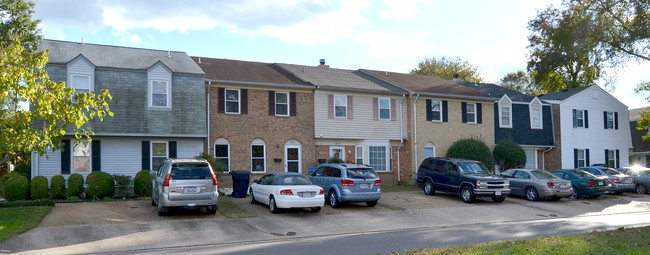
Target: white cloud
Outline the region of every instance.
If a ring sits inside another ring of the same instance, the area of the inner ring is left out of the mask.
[[[120,41],[122,43],[123,43],[128,41],[130,44],[139,45],[137,44],[142,44],[145,42],[136,34],[132,34],[128,32],[124,32],[126,33],[122,33]]]
[[[434,1],[430,0],[385,0],[383,1],[387,8],[379,12],[381,18],[388,19],[394,19],[399,21],[403,21],[407,19],[411,19],[418,15],[421,12],[418,6],[420,4],[432,5]]]
[[[390,33],[379,31],[376,32],[365,32],[360,34],[355,37],[355,41],[368,46],[366,52],[366,56],[376,59],[385,60],[393,60],[426,56],[432,51],[428,47],[421,43],[413,40],[402,34],[398,33]]]

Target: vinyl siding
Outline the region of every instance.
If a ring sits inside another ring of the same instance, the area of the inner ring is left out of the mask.
[[[90,91],[94,91],[94,85],[95,81],[94,72],[94,66],[83,57],[79,56],[67,64],[67,77],[66,84],[70,84],[67,86],[70,86],[72,82],[72,75],[86,75],[90,76]]]
[[[149,105],[151,93],[151,84],[152,80],[163,80],[168,81],[170,86],[169,93],[171,93],[173,89],[172,78],[172,73],[169,69],[159,62],[147,70],[147,78],[148,76],[147,85],[147,104]],[[167,108],[171,108],[172,104],[172,96],[168,95],[167,98]]]

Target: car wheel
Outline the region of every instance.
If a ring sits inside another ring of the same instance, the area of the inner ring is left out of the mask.
[[[332,208],[336,208],[340,207],[340,201],[339,201],[335,190],[331,190],[329,193],[328,198],[329,196],[329,204]]]
[[[572,199],[579,199],[581,197],[581,193],[580,192],[576,186],[573,186],[573,194],[569,197]]]
[[[503,196],[501,197],[492,197],[493,202],[500,203],[504,202],[506,198],[507,197]]]
[[[151,198],[151,204],[152,206],[156,206],[157,205],[155,201],[153,195]]]
[[[434,183],[430,180],[426,180],[424,186],[423,185],[424,194],[427,195],[433,195],[435,194],[435,190],[433,184]]]
[[[316,213],[321,211],[321,207],[313,207],[312,206],[311,211]]]
[[[270,212],[275,214],[276,213],[280,210],[277,207],[277,205],[273,196],[271,196],[269,202],[269,208]]]
[[[157,206],[158,215],[160,216],[164,216],[168,215],[168,208],[164,207],[161,206],[159,202]]]
[[[526,189],[526,196],[527,200],[532,201],[537,201],[539,198],[537,189],[533,187],[530,187]]]
[[[366,203],[368,207],[374,207],[376,206],[378,201],[367,201]]]
[[[467,185],[465,186],[463,186],[461,192],[461,197],[464,203],[473,203],[475,198],[473,191],[471,186]]]
[[[206,209],[206,213],[212,215],[216,214],[218,207],[216,206],[207,206]],[[212,208],[214,209],[211,209]]]
[[[645,185],[641,184],[639,184],[638,186],[637,184],[636,190],[637,194],[644,194],[648,193],[647,187]]]
[[[256,204],[257,202],[254,197],[253,195],[253,191],[254,190],[250,189],[250,203],[252,204]]]

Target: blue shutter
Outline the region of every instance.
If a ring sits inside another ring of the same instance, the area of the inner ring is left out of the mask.
[[[476,111],[477,117],[476,115],[477,120],[476,118],[478,124],[481,124],[482,122],[482,103],[477,103],[476,106]]]
[[[607,129],[607,113],[605,110],[603,113],[604,127],[604,129]]]
[[[141,164],[142,170],[152,170],[150,164],[150,142],[148,141],[142,141],[141,158],[142,166]]]
[[[614,115],[614,120],[615,122],[614,125],[615,123],[614,128],[617,129],[618,129],[618,112],[615,112]]]
[[[584,110],[584,126],[585,128],[589,128],[588,110]]]
[[[609,165],[609,160],[608,151],[610,150],[605,149],[605,164],[607,167],[611,167]]]
[[[578,168],[578,159],[577,155],[578,149],[574,149],[574,168]]]
[[[589,149],[585,149],[585,160],[586,158],[585,166],[590,166],[590,162]]]
[[[177,142],[175,141],[169,141],[169,157],[167,158],[177,158]]]
[[[91,146],[92,146],[91,151],[92,149],[92,170],[93,172],[97,171],[101,171],[101,145],[100,140],[93,140]]]
[[[443,100],[442,103],[442,121],[444,122],[448,122],[448,102],[445,100]]]
[[[432,121],[433,116],[432,111],[432,100],[430,99],[426,99],[426,120],[428,121]]]
[[[617,148],[615,152],[616,161],[615,166],[616,164],[616,168],[620,168],[620,160],[619,151]]]
[[[63,143],[63,147],[61,151],[61,174],[70,174],[71,170],[71,141],[68,139],[63,139],[62,142]]]
[[[462,102],[461,104],[462,116],[462,123],[467,123],[467,104],[466,102]]]

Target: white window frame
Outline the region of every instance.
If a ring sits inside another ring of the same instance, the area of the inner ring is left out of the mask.
[[[226,142],[224,142],[216,141],[213,148],[214,150],[214,159],[217,160],[222,159],[226,159],[228,163],[227,166],[228,168],[226,172],[230,172],[231,166],[230,168],[231,163],[230,156],[231,155],[230,150],[230,144]],[[226,146],[227,156],[225,157],[218,157],[216,153],[216,146]]]
[[[165,144],[166,149],[165,152],[166,153],[163,160],[169,158],[169,146],[168,141],[151,141],[150,144],[150,168],[155,171],[159,170],[158,169],[154,169],[153,165],[154,163],[154,158],[161,158],[164,156],[154,156],[154,144]]]
[[[615,129],[615,113],[613,112],[606,112],[606,116],[607,118],[606,120],[607,124],[607,128],[605,129]],[[609,126],[610,122],[610,120],[609,118],[611,114],[611,127]]]
[[[431,156],[429,157],[435,157],[435,145],[431,144],[433,143],[428,142],[424,147],[424,158],[428,158],[427,155],[427,151],[428,149],[431,150]]]
[[[91,173],[92,169],[92,154],[91,150],[92,150],[91,142],[87,140],[83,139],[78,142],[74,141],[72,141],[73,145],[73,147],[71,155],[71,173],[84,173],[86,174]],[[76,165],[75,162],[75,158],[87,158],[88,168],[82,170],[78,170]],[[75,155],[77,152],[77,146],[81,146],[80,145],[86,146],[85,153],[87,153],[87,155]]]
[[[608,167],[611,165],[608,163],[612,162],[613,163],[612,165],[613,167],[611,168],[616,168],[616,149],[610,149],[606,152],[609,152],[607,153],[612,155],[607,155],[608,159],[609,162],[605,162],[606,166]]]
[[[171,93],[171,83],[169,80],[157,79],[150,79],[149,82],[149,107],[156,108],[171,108],[170,101]],[[165,83],[165,104],[164,106],[160,106],[154,105],[154,88],[153,86],[154,82],[161,82]]]
[[[92,91],[92,88],[91,75],[83,74],[71,74],[71,87],[75,89],[75,94],[80,93],[86,93]],[[74,81],[75,81],[75,77],[80,77],[87,78],[88,82],[88,85],[87,89],[83,89],[77,88],[77,86]],[[77,91],[79,90],[85,90],[83,91]]]
[[[477,122],[477,104],[475,103],[466,103],[466,107],[467,107],[466,111],[466,115],[467,123],[476,124]],[[470,113],[473,117],[473,121],[470,121]],[[473,106],[472,109],[471,113],[470,111],[470,106]]]
[[[263,143],[259,143],[255,142],[251,144],[251,151],[250,157],[251,155],[251,173],[266,173],[266,145]],[[253,146],[262,146],[263,153],[263,157],[253,157]],[[255,171],[255,169],[253,169],[254,163],[253,165],[253,160],[258,160],[261,159],[263,160],[263,167],[262,171]]]
[[[576,154],[577,152],[576,158],[577,156],[577,167],[587,167],[586,162],[586,150],[584,149],[577,149]],[[580,154],[582,151],[582,159],[580,158]],[[582,160],[582,165],[581,163]]]
[[[512,106],[513,104],[511,99],[506,95],[505,95],[499,100],[498,104],[499,116],[499,127],[502,128],[511,128],[513,127],[512,120]],[[503,112],[507,109],[507,113]]]
[[[386,145],[369,145],[368,148],[369,155],[368,160],[369,158],[368,164],[377,172],[388,172],[390,171],[389,160],[390,159],[388,150]],[[376,167],[375,168],[375,164],[373,164],[373,154],[372,149],[378,147],[384,148],[383,149],[384,156],[384,160],[383,165],[384,165],[386,169],[380,169]]]
[[[585,126],[585,110],[577,109],[575,109],[575,112],[576,116],[573,116],[576,121],[576,128],[584,128]],[[577,117],[578,112],[581,112],[582,117],[580,118]],[[579,124],[578,120],[582,120],[582,125],[579,125]]]
[[[431,100],[432,121],[435,122],[442,122],[442,101],[440,100]],[[435,110],[435,105],[436,103],[439,107],[439,109],[437,110]],[[436,119],[435,114],[432,113],[437,113],[435,112],[439,113],[438,115],[438,119]]]
[[[364,147],[362,146],[356,146],[355,149],[355,163],[360,164],[364,164]]]
[[[287,92],[275,92],[275,115],[278,116],[289,116],[290,114],[290,108],[289,110],[290,104],[290,100],[289,93]],[[278,103],[278,94],[282,94],[286,95],[286,103]],[[286,114],[278,114],[278,106],[280,105],[285,105],[286,107]]]
[[[390,98],[379,98],[378,101],[378,116],[380,120],[390,120],[391,118],[391,107]],[[384,118],[382,116],[382,109],[388,111],[388,116]],[[388,108],[382,108],[382,101],[388,102],[387,103]]]
[[[241,90],[239,89],[231,89],[225,88],[224,91],[224,112],[227,114],[240,114],[241,112]],[[228,111],[228,102],[236,102],[237,104],[237,110],[236,112],[232,111]],[[236,91],[237,93],[237,100],[228,100],[228,91]]]
[[[345,95],[334,95],[334,114],[335,118],[347,118],[347,113],[348,109],[347,102],[347,96]],[[343,111],[344,115],[342,116],[337,115],[337,110],[336,112],[337,107],[343,107],[346,109]],[[337,98],[340,98],[341,96],[344,100],[345,104],[343,105],[337,105]]]
[[[543,106],[540,100],[536,97],[530,102],[529,106],[529,110],[530,120],[531,129],[543,129]],[[538,126],[534,125],[535,123],[535,116],[539,117],[539,124]],[[538,114],[535,114],[535,110],[538,110]]]
[[[335,155],[334,151],[339,150],[340,150],[339,158],[345,162],[346,158],[345,147],[341,146],[331,146],[330,149],[330,158],[334,157]]]

